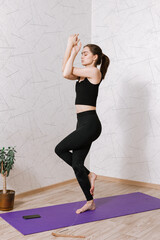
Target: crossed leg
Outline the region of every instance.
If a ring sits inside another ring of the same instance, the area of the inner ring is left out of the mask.
[[[55,153],[68,164],[72,167],[75,173],[78,182],[88,202],[87,203],[83,208],[79,209],[78,213],[88,210],[92,210],[96,207],[93,207],[93,194],[94,193],[89,190],[93,189],[91,190],[93,191],[94,187],[94,184],[93,177],[90,173],[88,169],[84,166],[84,162],[92,143],[92,141],[91,137],[86,134],[86,128],[82,126],[70,134],[59,143],[55,148]],[[70,150],[74,151],[71,154]]]

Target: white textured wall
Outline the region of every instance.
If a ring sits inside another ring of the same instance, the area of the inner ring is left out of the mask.
[[[99,0],[101,1],[92,0],[92,41],[102,47],[103,52],[109,56],[111,63],[104,81],[100,86],[97,108],[97,111],[101,120],[103,129],[101,135],[92,146],[92,150],[90,153],[91,169],[100,175],[146,182],[160,184],[160,87],[160,1],[154,0],[131,0],[127,1],[119,0]]]
[[[54,153],[54,146],[76,128],[76,112],[74,104],[75,98],[75,83],[62,77],[61,67],[68,36],[75,33],[79,33],[83,45],[91,42],[98,44],[109,57],[111,61],[106,77],[100,86],[97,104],[97,111],[102,123],[102,134],[92,145],[90,152],[86,160],[86,166],[91,161],[90,166],[97,174],[114,177],[160,184],[159,172],[160,168],[160,153],[159,149],[160,129],[160,106],[159,102],[160,90],[160,1],[142,0],[119,1],[113,0],[86,1],[74,0],[64,1],[56,0],[16,0],[12,1],[0,1],[0,122],[1,142],[0,147],[15,146],[17,151],[15,165],[7,180],[8,188],[14,189],[19,193],[60,182],[74,177],[73,170]],[[80,67],[80,53],[74,64]]]
[[[63,57],[65,52],[68,37],[70,34],[79,33],[83,45],[90,42],[91,30],[91,0],[67,0],[12,0],[8,1],[0,1],[0,147],[16,146],[16,161],[13,169],[7,179],[8,189],[15,189],[16,193],[19,193],[49,185],[73,178],[74,176],[73,170],[55,154],[54,149],[57,144],[61,140],[76,128],[76,112],[74,104],[75,98],[75,82],[63,78],[61,70]],[[79,67],[80,59],[80,54],[75,61]],[[3,186],[1,181],[0,187]]]

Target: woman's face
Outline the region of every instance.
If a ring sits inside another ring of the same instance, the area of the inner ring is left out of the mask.
[[[89,48],[90,47],[84,47],[81,53],[81,61],[82,65],[86,66],[87,65],[93,65],[94,67],[94,61],[96,58],[96,56],[92,54],[92,53]]]

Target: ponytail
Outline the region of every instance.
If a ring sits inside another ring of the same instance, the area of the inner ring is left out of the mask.
[[[110,63],[110,59],[109,59],[107,55],[106,57],[106,55],[102,53],[101,65],[100,70],[102,74],[102,78],[103,80],[105,76],[109,65]]]
[[[109,60],[108,56],[102,53],[102,49],[97,45],[93,44],[88,44],[86,45],[82,48],[86,47],[90,47],[89,48],[93,55],[98,55],[98,57],[95,63],[96,68],[98,64],[99,66],[101,63],[100,70],[100,71],[102,75],[102,79],[104,79],[106,73],[109,65],[110,64],[110,60]]]

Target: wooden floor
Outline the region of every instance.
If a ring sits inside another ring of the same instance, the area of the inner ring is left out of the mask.
[[[1,218],[0,219],[0,240],[21,240],[25,239],[30,240],[48,240],[52,239],[63,240],[61,239],[67,240],[76,239],[74,238],[55,237],[51,235],[52,232],[64,234],[77,235],[81,235],[86,237],[86,240],[155,240],[160,240],[160,209],[151,211],[140,213],[109,219],[88,223],[44,232],[24,236]],[[76,180],[71,183],[51,189],[15,200],[15,203],[13,211],[35,208],[59,204],[77,201],[81,201],[85,199],[81,190]],[[111,196],[122,194],[125,194],[138,191],[144,193],[148,194],[152,196],[160,198],[160,190],[143,187],[133,186],[125,184],[112,182],[107,180],[103,180],[97,179],[95,189],[95,198]]]

